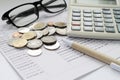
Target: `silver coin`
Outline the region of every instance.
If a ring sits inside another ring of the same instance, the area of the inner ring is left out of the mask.
[[[33,40],[28,41],[27,47],[31,49],[37,49],[41,47],[43,43],[42,42],[41,40],[35,39]]]
[[[55,27],[62,28],[66,28],[67,26],[65,22],[55,22],[54,25]]]
[[[50,45],[44,45],[45,48],[49,50],[55,50],[59,48],[60,47],[60,43],[58,42],[54,43],[56,44]]]
[[[47,35],[51,36],[49,35],[54,35],[56,31],[56,28],[54,27],[49,27],[47,28],[49,32],[50,33]]]
[[[46,23],[42,22],[37,22],[33,24],[32,29],[35,30],[42,30],[48,25]]]
[[[61,29],[57,28],[56,31],[57,34],[65,36],[67,35],[67,31],[65,27],[65,29]]]
[[[44,29],[43,31],[42,29],[43,36],[47,36],[49,33],[50,32],[46,29]]]
[[[39,39],[43,37],[43,32],[41,31],[35,31],[37,35],[37,37],[35,38]]]
[[[42,54],[42,50],[40,49],[36,49],[38,50],[27,50],[28,55],[33,56],[31,57],[35,57],[38,56]]]
[[[30,28],[18,28],[18,32],[21,33],[26,33],[30,31]]]
[[[46,36],[42,38],[41,37],[42,42],[47,45],[51,45],[56,43],[57,40],[56,37],[52,36]]]

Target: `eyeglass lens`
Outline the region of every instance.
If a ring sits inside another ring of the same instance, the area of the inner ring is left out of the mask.
[[[57,12],[63,10],[65,8],[65,4],[64,0],[53,0],[55,1],[50,4],[45,6],[50,12]],[[43,0],[42,3],[43,4],[47,3],[48,2],[50,1],[48,0]]]
[[[18,26],[22,26],[30,23],[36,20],[38,16],[35,14],[35,10],[34,9],[36,9],[34,8],[34,5],[31,4],[28,4],[28,5],[24,5],[18,8],[14,9],[13,11],[11,11],[9,15],[14,24]],[[26,15],[24,14],[23,16],[21,16],[22,14],[19,13],[26,11],[27,10],[31,9],[31,8],[33,8],[33,10],[32,10],[33,12],[32,12],[34,14]],[[25,16],[24,15],[25,15]]]

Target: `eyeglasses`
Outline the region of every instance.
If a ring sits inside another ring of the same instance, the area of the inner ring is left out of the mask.
[[[67,5],[65,1],[66,0],[39,0],[41,1],[37,1],[32,3],[28,3],[22,4],[13,8],[14,9],[11,9],[5,13],[3,14],[2,19],[3,20],[8,20],[6,21],[7,23],[8,24],[12,24],[17,27],[18,27],[18,28],[27,26],[36,21],[39,17],[39,11],[45,10],[43,11],[50,13],[54,14],[52,13],[57,13],[63,11],[65,8],[66,10]]]

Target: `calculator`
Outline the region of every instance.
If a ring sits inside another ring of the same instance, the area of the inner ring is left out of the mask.
[[[68,36],[77,37],[89,38],[104,39],[116,39],[120,40],[120,0],[71,0],[69,5],[68,22],[67,27],[68,25],[67,30],[67,34]]]

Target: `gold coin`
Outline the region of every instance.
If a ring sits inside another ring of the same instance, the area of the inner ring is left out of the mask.
[[[30,31],[28,32],[23,34],[21,38],[29,40],[35,38],[37,36],[36,32],[32,31]]]
[[[25,46],[26,46],[27,42],[27,40],[25,39],[17,38],[19,39],[14,39],[16,40],[12,41],[12,45],[17,48],[21,48]]]
[[[38,23],[34,23],[32,27],[33,27],[34,30],[40,30],[44,29],[47,25],[46,23],[42,22],[36,22]]]
[[[65,22],[57,22],[53,24],[55,25],[53,26],[60,28],[66,28],[67,26]]]

